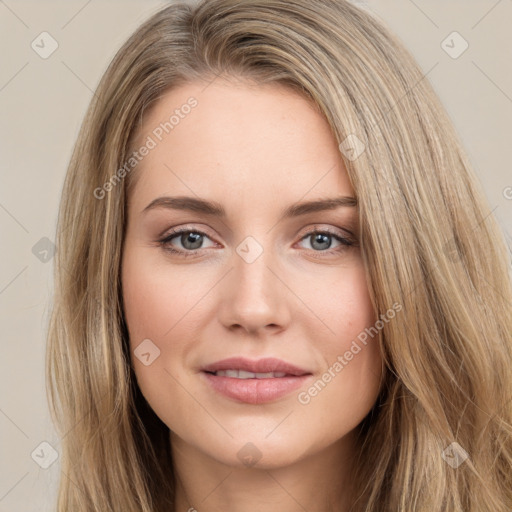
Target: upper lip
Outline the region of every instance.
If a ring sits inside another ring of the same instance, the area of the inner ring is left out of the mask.
[[[300,376],[310,374],[310,372],[292,364],[282,360],[274,358],[264,358],[257,360],[252,360],[241,357],[231,357],[233,358],[224,359],[205,366],[201,368],[202,371],[214,373],[214,372],[233,369],[246,371],[254,373],[260,373],[281,372],[295,376]]]

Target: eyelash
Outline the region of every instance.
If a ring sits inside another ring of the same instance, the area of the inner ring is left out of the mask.
[[[187,258],[196,256],[203,249],[188,250],[184,251],[175,249],[170,246],[170,242],[178,236],[187,233],[194,233],[205,237],[210,238],[207,234],[199,230],[195,230],[186,228],[171,231],[162,239],[158,240],[159,245],[167,252]],[[341,243],[339,247],[334,249],[330,249],[323,251],[318,251],[312,250],[310,251],[322,254],[321,258],[332,255],[341,253],[348,249],[358,245],[355,241],[348,238],[341,237],[339,234],[333,232],[328,229],[324,229],[320,230],[313,230],[305,234],[299,241],[302,241],[316,234],[321,234],[331,236]]]

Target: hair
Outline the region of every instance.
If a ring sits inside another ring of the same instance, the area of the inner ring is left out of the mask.
[[[423,72],[408,51],[375,15],[344,0],[205,0],[197,4],[173,3],[150,16],[121,47],[101,79],[84,119],[65,178],[57,225],[54,300],[48,331],[46,370],[50,411],[62,441],[58,511],[149,512],[172,510],[175,485],[168,428],[154,413],[140,392],[131,366],[128,334],[124,317],[120,268],[126,223],[128,193],[135,183],[138,168],[119,179],[100,200],[95,190],[107,183],[128,158],[145,110],[173,87],[195,81],[211,81],[219,77],[285,86],[311,101],[326,119],[338,144],[355,135],[366,148],[357,159],[342,157],[358,200],[362,252],[372,304],[378,315],[396,302],[402,305],[401,313],[383,326],[378,339],[385,363],[385,376],[376,403],[359,427],[357,465],[353,473],[355,489],[352,511],[378,512],[389,511],[506,512],[512,508],[512,314],[512,291],[507,246],[449,118]],[[456,441],[469,455],[457,468],[444,461],[444,450]]]

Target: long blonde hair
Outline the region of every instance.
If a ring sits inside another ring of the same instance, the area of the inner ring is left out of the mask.
[[[190,80],[212,80],[220,74],[263,83],[284,84],[313,100],[327,120],[341,149],[348,136],[365,147],[358,159],[341,152],[359,203],[362,253],[375,312],[384,312],[397,301],[403,311],[381,329],[379,340],[386,367],[385,382],[375,406],[360,426],[360,454],[354,476],[357,495],[352,511],[509,512],[512,507],[512,292],[507,249],[501,232],[484,199],[454,129],[424,74],[398,40],[372,15],[344,0],[204,0],[199,5],[171,4],[150,17],[120,49],[101,80],[80,131],[65,180],[58,220],[54,304],[48,332],[47,381],[50,408],[62,440],[62,468],[57,511],[150,512],[173,510],[174,482],[168,430],[143,399],[131,368],[120,281],[127,194],[137,175],[136,168],[112,184],[112,178],[127,159],[144,111],[169,89]],[[462,461],[456,468],[449,459]]]

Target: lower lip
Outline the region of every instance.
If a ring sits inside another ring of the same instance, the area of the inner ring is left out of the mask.
[[[202,372],[211,386],[220,393],[230,398],[249,404],[261,404],[274,401],[301,387],[312,375],[293,376],[277,378],[255,379],[241,379],[228,377],[218,376],[206,372]]]

